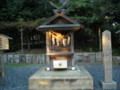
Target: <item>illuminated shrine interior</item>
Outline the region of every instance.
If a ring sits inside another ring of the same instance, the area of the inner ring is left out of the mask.
[[[54,31],[51,30],[49,31],[51,36],[49,37],[51,37],[52,47],[64,47],[68,46],[66,47],[70,46],[70,41],[71,37],[70,36],[70,32],[66,31],[67,32],[60,31],[56,31],[58,32]]]

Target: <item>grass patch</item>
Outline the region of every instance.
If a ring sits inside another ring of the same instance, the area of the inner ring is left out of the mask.
[[[0,73],[0,77],[2,77],[2,73]]]
[[[120,65],[119,63],[115,62],[111,63],[114,65]]]
[[[33,53],[31,54],[38,55],[43,55],[47,53]]]
[[[4,82],[6,81],[2,82],[2,86],[6,86],[6,82]]]
[[[113,56],[120,56],[120,49],[119,48],[117,49],[113,49],[112,52]]]
[[[6,67],[21,67],[32,66],[39,65],[37,64],[5,64]]]
[[[91,47],[84,47],[82,48],[76,48],[75,50],[82,52],[99,52],[99,48]]]

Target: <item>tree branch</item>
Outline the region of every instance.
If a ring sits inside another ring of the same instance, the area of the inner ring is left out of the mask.
[[[60,8],[52,2],[50,0],[50,4],[54,7],[58,9]]]

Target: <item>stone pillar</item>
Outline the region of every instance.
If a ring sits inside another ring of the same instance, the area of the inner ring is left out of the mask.
[[[0,74],[2,74],[2,65],[1,54],[0,57]]]
[[[110,31],[107,30],[103,32],[102,35],[102,41],[103,55],[103,60],[104,74],[104,80],[100,83],[102,83],[102,86],[103,90],[105,89],[109,90],[108,89],[112,90],[110,89],[114,90],[113,89],[115,90],[117,86],[116,81],[115,83],[112,79],[112,55],[111,40],[111,35]]]
[[[0,73],[2,76],[2,85],[5,85],[5,77],[4,66],[3,55],[3,51],[1,49],[0,54]]]
[[[0,73],[2,76],[3,68],[3,64],[2,55],[3,51],[0,51]]]

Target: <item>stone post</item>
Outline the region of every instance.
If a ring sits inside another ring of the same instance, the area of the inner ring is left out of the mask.
[[[4,65],[3,56],[3,52],[4,51],[0,50],[0,73],[2,76],[2,85],[5,85],[5,78]]]
[[[0,59],[0,73],[2,75],[2,60]],[[0,55],[1,56],[1,55]],[[1,57],[0,57],[1,58]]]
[[[3,64],[2,55],[3,51],[0,50],[0,73],[2,76],[3,68]]]
[[[112,55],[111,40],[111,35],[110,31],[107,30],[103,32],[102,35],[102,42],[103,56],[103,60],[104,74],[104,80],[100,83],[102,83],[102,86],[103,90],[107,90],[105,89],[109,90],[108,89],[112,90],[110,89],[115,90],[117,86],[116,81],[115,83],[112,79]]]

